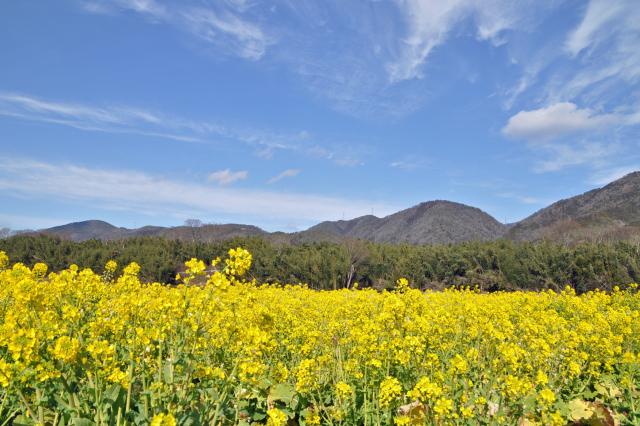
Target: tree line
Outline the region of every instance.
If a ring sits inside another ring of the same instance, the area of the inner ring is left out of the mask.
[[[479,286],[483,291],[561,289],[568,285],[581,292],[598,288],[608,290],[617,285],[621,286],[640,281],[640,246],[634,243],[622,242],[603,244],[583,243],[570,246],[551,242],[515,242],[504,240],[489,242],[471,242],[452,245],[432,245],[384,244],[358,240],[293,244],[270,241],[261,237],[239,238],[216,242],[185,241],[146,237],[109,241],[90,240],[83,242],[74,242],[48,236],[18,236],[0,240],[0,250],[7,252],[13,262],[22,262],[30,266],[37,262],[45,262],[53,271],[67,268],[71,263],[101,271],[108,260],[116,260],[120,268],[133,261],[140,263],[143,280],[175,283],[175,275],[184,269],[184,261],[194,257],[205,260],[223,257],[229,248],[241,246],[253,253],[254,263],[249,273],[260,282],[305,283],[316,289],[352,288],[357,283],[360,287],[391,288],[399,277],[406,277],[413,287],[439,289],[451,286]]]

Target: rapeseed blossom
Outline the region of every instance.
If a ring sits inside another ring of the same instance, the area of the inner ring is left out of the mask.
[[[640,414],[640,294],[635,286],[622,287],[608,294],[599,290],[578,296],[570,287],[561,292],[504,292],[485,294],[463,288],[434,292],[411,289],[407,280],[400,279],[393,291],[358,290],[316,291],[300,285],[260,284],[248,279],[252,258],[249,252],[238,247],[208,266],[203,260],[190,259],[175,286],[142,282],[140,265],[107,263],[101,275],[74,265],[62,271],[50,272],[45,265],[10,264],[8,257],[0,250],[0,420],[24,424],[68,424],[120,424],[154,426],[261,424],[424,425],[514,424],[555,425],[598,423],[598,416],[609,416],[631,424]]]

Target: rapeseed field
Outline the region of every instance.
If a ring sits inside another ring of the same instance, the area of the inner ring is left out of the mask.
[[[422,292],[411,288],[408,281],[400,278],[394,291],[363,289],[316,291],[301,285],[261,285],[248,277],[252,254],[240,248],[213,262],[189,260],[177,286],[141,282],[135,262],[122,268],[111,260],[101,272],[75,267],[52,273],[41,263],[30,268],[20,263],[12,265],[6,255],[0,251],[0,425],[78,425],[83,426],[172,425],[501,425],[640,424],[640,298],[633,284],[609,293],[598,291],[577,295],[569,288],[561,292],[502,292],[486,294],[470,289],[452,289],[440,292]]]

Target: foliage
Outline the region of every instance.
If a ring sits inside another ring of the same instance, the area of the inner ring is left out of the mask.
[[[640,281],[640,246],[627,242],[608,244],[585,243],[569,246],[547,242],[533,243],[517,243],[505,240],[492,242],[474,242],[452,245],[426,245],[422,246],[381,244],[357,240],[336,243],[322,242],[293,245],[276,243],[258,237],[216,242],[177,241],[158,238],[140,238],[103,242],[95,240],[78,243],[42,236],[18,236],[0,241],[0,250],[6,251],[13,259],[30,266],[42,261],[55,270],[67,268],[72,264],[100,271],[110,258],[123,265],[134,261],[141,265],[141,280],[175,283],[176,274],[184,272],[183,260],[192,258],[213,259],[222,256],[231,248],[239,246],[245,247],[254,254],[255,260],[249,273],[262,282],[304,282],[316,289],[330,289],[351,288],[357,282],[359,287],[393,288],[398,277],[406,277],[413,287],[439,289],[454,286],[477,285],[485,291],[524,289],[530,290],[553,289],[558,291],[569,285],[579,293],[595,289],[611,290],[613,285]]]
[[[243,277],[253,258],[246,250],[236,249],[210,263],[193,258],[176,286],[140,282],[138,263],[128,264],[116,276],[117,264],[110,263],[102,275],[73,265],[59,272],[50,274],[42,262],[30,268],[18,262],[11,267],[0,253],[0,420],[15,425],[216,425],[221,424],[314,425],[322,424],[539,425],[640,423],[640,356],[640,297],[634,285],[608,293],[598,290],[579,295],[569,288],[562,291],[484,293],[464,288],[433,292],[412,289],[400,278],[395,291],[357,290],[317,291],[302,285],[261,284]]]

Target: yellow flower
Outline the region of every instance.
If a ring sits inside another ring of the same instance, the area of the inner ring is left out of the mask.
[[[8,267],[9,263],[9,258],[7,254],[3,251],[0,250],[0,270],[6,269]]]
[[[268,418],[267,422],[267,426],[285,426],[287,423],[287,417],[285,413],[280,410],[276,408],[272,408],[267,411]]]
[[[422,377],[408,394],[412,399],[416,399],[423,402],[427,402],[431,400],[434,400],[442,394],[443,390],[440,386],[434,383],[427,377]]]
[[[453,400],[445,398],[439,398],[436,402],[433,408],[434,413],[439,417],[445,417],[452,413],[453,407]]]
[[[123,273],[124,277],[125,276],[137,277],[139,273],[141,268],[140,267],[136,262],[132,262],[124,268]]]
[[[217,271],[212,274],[207,283],[207,284],[212,286],[217,289],[222,290],[227,290],[231,284],[230,280],[223,274]]]
[[[45,264],[40,262],[38,263],[37,263],[33,266],[32,271],[35,277],[39,278],[43,278],[46,274],[49,267]]]
[[[627,364],[631,364],[636,362],[636,357],[634,354],[634,353],[628,351],[624,353],[622,357],[622,362]]]
[[[230,249],[228,252],[229,257],[225,261],[225,266],[224,271],[228,274],[233,276],[240,277],[244,275],[249,269],[251,265],[252,261],[252,256],[247,250],[240,248]]]
[[[6,362],[2,359],[0,359],[0,384],[3,388],[7,388],[9,385],[10,381],[12,377],[11,365]]]
[[[150,426],[176,426],[176,421],[173,415],[171,414],[158,414],[153,417]]]
[[[579,375],[581,371],[581,367],[580,364],[579,364],[574,361],[570,361],[568,364],[568,368],[570,376],[575,377]]]
[[[537,400],[540,405],[544,407],[548,407],[552,405],[556,400],[555,394],[552,390],[548,388],[544,388],[538,393]]]
[[[407,426],[411,425],[412,421],[411,417],[406,415],[402,415],[397,417],[396,418],[395,416],[394,421],[397,426]]]
[[[453,369],[458,373],[463,374],[467,372],[468,368],[467,361],[458,354],[456,354],[453,358],[451,362]]]
[[[392,376],[388,376],[380,383],[379,394],[379,400],[381,407],[385,408],[389,407],[392,403],[396,402],[400,396],[402,392],[402,387],[398,379]]]
[[[549,380],[547,374],[542,371],[543,370],[538,370],[536,374],[536,381],[535,379],[536,384],[541,385],[547,385]]]
[[[341,381],[336,384],[336,395],[339,400],[347,400],[351,398],[353,394],[353,388],[348,384],[342,381]]]
[[[117,262],[113,260],[109,260],[105,265],[105,271],[109,272],[113,274],[117,269]]]
[[[310,426],[319,426],[321,423],[321,419],[319,415],[316,411],[309,411],[305,418],[305,423]]]
[[[80,343],[77,339],[66,336],[62,336],[57,339],[53,348],[53,354],[55,358],[65,363],[69,363],[75,360],[78,354],[80,347]]]
[[[410,288],[408,280],[405,278],[399,278],[396,282],[396,290],[401,293],[403,293],[409,289]]]
[[[204,273],[206,269],[206,265],[203,261],[196,258],[193,258],[186,262],[185,263],[186,268],[186,273],[191,276],[195,276],[200,275]]]

